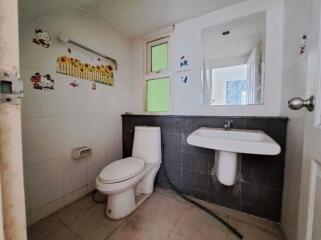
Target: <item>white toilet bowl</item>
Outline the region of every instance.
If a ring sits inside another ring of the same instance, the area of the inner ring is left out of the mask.
[[[153,191],[154,187],[154,181],[161,164],[161,146],[160,127],[145,127],[135,127],[134,143],[133,148],[133,157],[131,157],[115,161],[105,167],[96,179],[96,188],[101,192],[108,195],[108,199],[106,209],[107,216],[112,219],[120,219],[125,217],[131,213],[149,197]]]

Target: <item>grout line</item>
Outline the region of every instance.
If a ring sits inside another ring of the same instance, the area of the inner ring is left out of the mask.
[[[62,221],[58,218],[56,217],[59,222],[61,223],[74,234],[77,238],[81,240],[82,239],[81,236],[80,236],[74,231],[73,230],[69,225],[69,224],[66,223]]]
[[[106,240],[110,237],[111,237],[113,233],[117,231],[123,224],[126,224],[126,218],[125,220],[121,220],[120,224],[117,226],[108,234],[107,235],[104,239],[105,240]]]

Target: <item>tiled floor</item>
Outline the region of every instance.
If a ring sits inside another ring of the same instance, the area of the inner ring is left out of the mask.
[[[28,230],[30,240],[46,239],[52,240],[139,240],[237,240],[237,238],[232,234],[222,225],[210,216],[185,201],[173,193],[165,190],[157,189],[153,195],[135,212],[127,218],[120,221],[114,221],[108,220],[105,216],[105,204],[95,204],[89,196],[85,197],[47,218],[31,226]],[[261,219],[215,205],[199,201],[217,213],[234,226],[243,234],[245,240],[284,240],[283,236],[278,225],[272,222]]]

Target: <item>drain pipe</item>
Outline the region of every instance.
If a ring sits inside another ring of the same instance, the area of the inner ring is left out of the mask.
[[[21,124],[20,107],[19,105],[3,104],[0,103],[0,144],[1,184],[1,192],[3,223],[4,239],[27,239],[26,234],[26,222],[25,207],[24,186],[23,171],[22,154],[21,131]]]
[[[19,66],[18,22],[18,5],[17,0],[0,0],[0,69],[3,69],[0,79],[0,172],[0,239],[13,240],[27,240],[24,188],[22,152],[21,125],[21,109],[19,95],[21,96],[21,89],[16,92],[16,87],[21,87],[20,83],[17,79]]]
[[[218,221],[223,225],[233,234],[238,238],[241,239],[243,239],[243,237],[241,233],[240,233],[232,226],[222,218],[204,206],[193,200],[187,196],[174,185],[171,181],[169,177],[166,169],[166,165],[165,158],[163,158],[164,170],[165,176],[170,186],[180,197],[196,206],[200,209],[208,214]],[[165,147],[163,143],[162,145],[162,156],[164,156],[164,151]]]

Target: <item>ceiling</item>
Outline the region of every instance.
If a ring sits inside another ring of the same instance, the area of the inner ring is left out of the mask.
[[[19,16],[21,20],[27,19],[38,18],[46,16],[53,15],[59,13],[69,12],[85,8],[90,6],[94,4],[97,0],[19,0]]]
[[[245,0],[19,0],[21,19],[30,18],[35,18],[83,9],[86,9],[106,21],[125,34],[132,38],[137,37],[147,32],[159,29],[184,20],[199,16],[223,7],[244,1]]]

